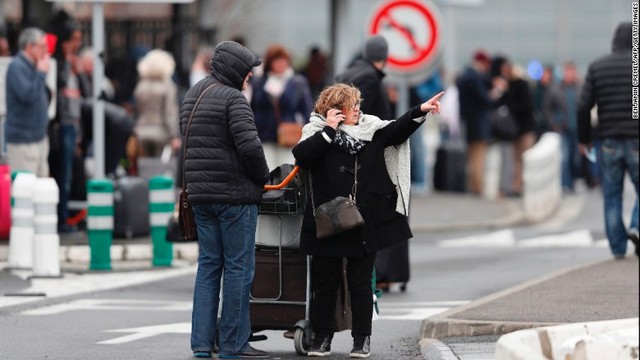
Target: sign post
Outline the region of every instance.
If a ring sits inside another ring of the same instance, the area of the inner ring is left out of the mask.
[[[397,78],[398,89],[397,116],[409,110],[409,86],[424,80],[429,69],[437,58],[441,50],[441,17],[437,8],[427,0],[387,0],[375,5],[367,23],[366,32],[367,36],[380,35],[384,36],[389,44],[389,52],[386,70],[390,77]]]

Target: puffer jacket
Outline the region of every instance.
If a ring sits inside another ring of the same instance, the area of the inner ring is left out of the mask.
[[[594,134],[599,138],[637,138],[639,130],[639,121],[632,118],[632,26],[629,22],[619,25],[613,39],[612,53],[593,62],[589,67],[588,72],[581,96],[578,111],[578,127],[580,143],[586,144],[592,142],[591,119],[590,112],[594,105],[598,105],[598,125]]]
[[[363,59],[359,59],[343,73],[335,77],[336,82],[353,85],[361,91],[362,102],[361,103],[361,110],[363,113],[376,116],[384,120],[389,120],[395,117],[391,114],[389,101],[382,83],[385,73],[375,68],[372,63]]]
[[[259,204],[262,197],[262,188],[268,179],[269,173],[261,142],[258,137],[253,113],[247,100],[241,92],[244,79],[256,62],[256,56],[245,48],[234,42],[222,42],[215,49],[210,65],[210,75],[193,86],[186,94],[180,110],[180,126],[183,137],[186,133],[188,120],[199,94],[210,85],[216,83],[203,97],[194,114],[186,146],[185,177],[190,203],[195,204],[211,203],[220,204]]]

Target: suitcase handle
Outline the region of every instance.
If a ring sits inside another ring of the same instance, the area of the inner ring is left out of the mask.
[[[284,188],[295,176],[298,172],[300,167],[296,165],[291,172],[280,184],[274,185],[265,185],[264,188],[265,191],[272,190],[278,190]]]

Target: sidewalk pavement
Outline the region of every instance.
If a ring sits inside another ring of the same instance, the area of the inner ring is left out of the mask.
[[[635,326],[637,332],[639,284],[638,273],[638,259],[634,256],[619,261],[612,260],[590,264],[552,274],[494,294],[424,320],[421,329],[423,355],[429,359],[447,359],[447,353],[437,339],[446,337],[492,335],[503,335],[517,330],[553,326],[540,331],[535,335],[514,333],[499,339],[496,354],[502,359],[544,359],[543,355],[556,354],[568,337],[588,333],[589,326],[584,322],[605,321],[604,328],[610,330],[622,326],[609,320],[635,318],[635,323],[623,323],[623,327]],[[494,229],[519,225],[525,222],[521,199],[510,198],[493,201],[465,194],[435,192],[421,197],[412,197],[410,223],[415,233],[460,230]],[[112,264],[114,273],[137,270],[144,271],[151,269],[151,239],[143,237],[130,240],[115,239],[112,248]],[[85,232],[61,236],[61,268],[64,273],[93,275],[88,271],[89,251]],[[0,241],[0,294],[20,292],[29,286],[28,282],[5,271],[8,245],[6,241]],[[197,243],[187,243],[174,245],[174,267],[191,268],[197,259]],[[553,333],[553,329],[567,329],[556,331],[554,338],[546,335]],[[557,324],[572,324],[561,328]],[[634,346],[637,352],[637,334]],[[526,342],[530,347],[522,346]]]

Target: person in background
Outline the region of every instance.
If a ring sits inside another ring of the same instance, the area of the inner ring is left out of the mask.
[[[312,101],[311,92],[306,78],[295,73],[291,65],[291,57],[284,46],[277,44],[268,47],[263,60],[263,75],[252,79],[251,86],[253,93],[251,97],[251,105],[254,112],[259,136],[263,144],[269,168],[274,168],[284,163],[292,164],[294,160],[290,148],[278,145],[278,125],[283,122],[305,124],[312,109]]]
[[[146,54],[137,65],[140,79],[134,90],[137,120],[134,132],[139,144],[141,155],[156,157],[160,156],[165,146],[169,145],[174,153],[180,148],[181,142],[178,132],[178,108],[177,87],[171,77],[175,69],[175,62],[171,54],[163,50],[155,49]]]
[[[413,133],[410,138],[411,158],[411,171],[412,191],[419,195],[427,193],[429,186],[426,161],[427,157],[427,151],[424,140],[424,128]],[[443,73],[442,69],[436,69],[426,80],[411,89],[411,93],[416,94],[410,98],[418,100],[416,104],[410,104],[413,106],[426,101],[444,90],[444,86]]]
[[[325,86],[330,85],[330,77],[329,79],[330,70],[327,56],[320,51],[319,47],[313,46],[310,51],[308,62],[304,69],[303,73],[306,77],[309,83],[311,94],[313,99],[316,99]]]
[[[576,66],[573,62],[566,62],[563,67],[563,76],[561,81],[555,84],[549,90],[546,106],[547,115],[550,120],[550,126],[551,130],[561,135],[562,141],[562,186],[564,191],[569,193],[574,191],[576,178],[579,177],[581,166],[581,160],[578,147],[577,120],[577,107],[582,85],[581,84],[578,77]]]
[[[186,93],[180,112],[180,126],[182,134],[186,136],[184,173],[188,195],[188,201],[192,204],[197,226],[199,248],[198,267],[195,283],[192,323],[191,346],[194,357],[211,358],[217,338],[219,349],[218,358],[266,358],[268,353],[252,348],[248,343],[251,333],[251,325],[249,311],[249,299],[255,268],[255,236],[259,204],[262,200],[263,186],[268,181],[269,171],[250,107],[241,90],[246,87],[252,75],[251,69],[261,63],[251,51],[236,42],[224,41],[215,46],[210,67],[210,76],[199,82]],[[210,85],[214,85],[202,98],[188,128],[189,119],[198,98]],[[223,298],[220,322],[216,322],[221,291]]]
[[[5,36],[0,35],[0,57],[7,57],[11,56],[11,52],[8,40]]]
[[[469,190],[474,194],[478,195],[482,194],[484,187],[484,169],[488,144],[491,137],[491,126],[489,118],[489,110],[500,105],[499,101],[508,87],[507,82],[499,77],[494,79],[493,87],[488,86],[489,81],[487,77],[491,62],[489,57],[483,50],[477,50],[473,56],[472,63],[456,81],[459,94],[460,111],[461,119],[466,125],[467,148],[469,171]]]
[[[513,157],[512,172],[505,189],[508,196],[520,196],[522,192],[523,182],[523,156],[524,152],[535,144],[536,137],[535,133],[536,125],[533,115],[532,96],[530,92],[529,85],[523,77],[523,72],[518,66],[513,64],[506,57],[496,57],[494,61],[498,74],[504,78],[508,83],[508,88],[505,94],[504,100],[517,126],[518,131],[515,138],[509,140]]]
[[[534,83],[532,94],[533,92],[533,101],[534,117],[536,122],[537,138],[538,138],[545,132],[549,131],[549,122],[548,115],[545,108],[546,99],[548,95],[549,88],[553,86],[554,78],[553,71],[553,66],[549,64],[543,66],[543,71],[539,80]]]
[[[127,141],[132,134],[135,123],[132,115],[127,112],[125,108],[114,103],[115,95],[115,89],[107,77],[102,79],[102,91],[100,97],[103,101],[105,116],[105,130],[104,134],[105,138],[105,158],[104,171],[107,176],[115,176],[116,170],[121,161],[125,157],[126,145]],[[94,58],[93,50],[89,46],[80,51],[80,58],[82,71],[79,76],[82,92],[84,99],[82,109],[82,114],[83,138],[81,144],[81,148],[83,157],[88,155],[93,142],[93,80]],[[74,187],[80,185],[74,184]]]
[[[18,41],[19,52],[13,59],[8,67],[6,77],[6,114],[5,133],[7,144],[8,163],[12,171],[29,171],[40,177],[49,177],[48,159],[49,145],[49,140],[47,136],[47,129],[49,121],[47,112],[50,94],[45,82],[46,74],[49,70],[50,62],[45,34],[41,29],[31,27],[23,30],[20,35]]]
[[[361,108],[364,113],[376,116],[384,120],[392,119],[394,117],[392,113],[389,101],[383,80],[386,75],[383,70],[386,65],[388,54],[388,44],[385,38],[380,35],[375,35],[366,40],[362,53],[362,58],[357,60],[345,71],[335,77],[337,83],[349,84],[358,88],[362,94],[362,99]]]
[[[211,59],[211,55],[213,51],[212,47],[206,46],[201,46],[198,50],[191,66],[189,77],[189,85],[190,87],[194,85],[199,81],[206,77],[209,73],[209,64]]]
[[[618,25],[614,35],[611,53],[592,62],[589,66],[577,111],[579,145],[581,153],[588,154],[591,146],[595,144],[598,164],[601,170],[604,205],[604,221],[611,252],[616,259],[623,259],[626,253],[628,237],[635,245],[635,254],[640,257],[640,247],[638,241],[639,149],[639,127],[638,114],[632,112],[632,23],[626,22]],[[629,174],[636,192],[636,199],[628,229],[625,228],[622,212],[623,187],[625,172]],[[591,109],[597,105],[598,124],[594,132],[591,125]]]
[[[70,198],[73,173],[74,158],[82,139],[81,114],[82,98],[79,74],[81,72],[78,54],[82,44],[82,27],[71,18],[67,18],[56,31],[58,38],[55,51],[53,56],[57,62],[57,106],[56,117],[51,125],[53,127],[50,132],[52,146],[49,158],[49,164],[53,176],[57,181],[60,192],[60,197],[58,205],[58,232],[64,232],[76,231],[76,228],[66,223],[69,216],[68,202]]]
[[[349,356],[356,358],[369,358],[372,329],[373,294],[371,280],[377,251],[409,239],[412,235],[407,221],[410,181],[410,160],[406,141],[424,122],[429,112],[439,113],[441,93],[393,121],[386,121],[374,116],[362,113],[360,109],[361,93],[356,87],[344,84],[336,84],[324,89],[318,99],[310,120],[303,130],[302,140],[292,149],[297,163],[307,172],[311,187],[309,204],[303,217],[300,248],[301,252],[312,256],[311,280],[313,296],[311,320],[315,335],[307,356],[328,356],[331,352],[331,343],[336,327],[335,320],[337,291],[341,283],[343,258],[347,260],[346,273],[351,302],[353,346]],[[339,196],[347,196],[353,192],[365,224],[322,239],[316,237],[315,207]]]

